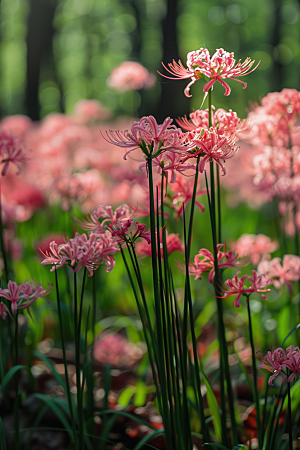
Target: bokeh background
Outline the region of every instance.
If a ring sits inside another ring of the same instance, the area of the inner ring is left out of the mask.
[[[236,86],[229,99],[223,98],[223,87],[217,86],[219,107],[231,108],[244,118],[250,101],[255,102],[270,91],[279,91],[285,87],[300,89],[300,53],[300,2],[296,0],[240,0],[235,2],[228,0],[0,0],[1,31],[1,47],[0,116],[24,113],[34,120],[41,119],[50,112],[71,112],[77,100],[96,98],[103,106],[112,110],[115,116],[154,114],[159,123],[167,116],[176,117],[199,107],[202,85],[192,87],[193,99],[186,99],[182,94],[186,81],[171,81],[158,76],[154,87],[148,90],[119,93],[107,85],[107,80],[113,68],[125,60],[139,61],[151,72],[157,74],[157,70],[161,70],[161,61],[169,62],[180,59],[185,63],[187,53],[203,46],[213,52],[220,47],[235,53],[237,59],[244,59],[248,56],[261,62],[258,70],[253,73],[247,90],[243,90],[241,85]]]

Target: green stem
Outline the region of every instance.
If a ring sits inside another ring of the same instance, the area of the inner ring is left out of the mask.
[[[8,284],[10,272],[9,274],[9,268],[6,250],[5,248],[4,237],[4,229],[2,219],[2,201],[1,182],[1,174],[0,176],[0,242],[2,255],[4,267],[5,276],[6,284],[7,282]]]
[[[198,361],[198,355],[197,342],[195,334],[194,323],[191,294],[189,278],[188,261],[188,244],[186,240],[186,233],[185,214],[183,211],[184,229],[184,237],[186,253],[185,257],[186,261],[186,271],[185,300],[188,304],[190,328],[192,339],[193,352],[195,373],[197,392],[197,402],[199,406],[199,413],[201,424],[201,434],[202,432],[204,442],[209,442],[209,433],[206,426],[205,419],[204,408],[204,404],[201,389],[201,380],[200,376],[201,370],[201,366],[200,355]]]
[[[14,414],[14,423],[15,429],[14,446],[15,450],[19,450],[19,444],[20,446],[19,437],[19,373],[18,371],[15,375],[15,393]],[[14,336],[15,352],[15,366],[19,365],[18,364],[19,357],[18,340],[18,311],[17,309],[15,316],[15,332]]]
[[[222,241],[221,222],[222,224],[221,217],[221,195],[220,176],[220,170],[219,166],[216,167],[217,175],[217,199],[218,217],[218,242],[221,243]]]
[[[290,384],[288,381],[287,385],[288,397],[288,423],[289,441],[289,450],[293,450],[293,440],[292,427],[293,429],[292,422],[292,416],[291,403]]]
[[[59,320],[60,331],[62,348],[63,356],[63,361],[65,374],[66,386],[66,394],[68,402],[70,413],[71,423],[73,432],[75,448],[77,450],[78,448],[78,443],[76,430],[76,426],[73,409],[73,405],[71,396],[70,385],[68,370],[66,354],[65,337],[64,339],[63,323],[61,309],[61,305],[59,291],[57,272],[57,269],[55,269],[55,280],[56,288],[57,304]]]
[[[234,446],[238,444],[238,440],[234,406],[234,398],[232,388],[229,365],[228,358],[228,349],[226,339],[225,328],[223,318],[223,305],[220,285],[222,280],[218,265],[217,254],[217,229],[221,229],[221,223],[219,223],[219,227],[217,228],[216,215],[216,201],[215,188],[214,163],[210,162],[210,211],[212,230],[214,261],[214,268],[215,272],[214,277],[214,286],[217,304],[218,320],[218,333],[220,349],[220,376],[221,398],[224,408],[224,400],[223,396],[225,396],[225,381],[226,379],[227,386],[228,402],[231,425],[231,429],[232,441]],[[208,93],[209,113],[209,127],[212,126],[212,95],[210,89]],[[224,424],[224,422],[226,411],[223,409],[222,419]],[[223,369],[225,374],[225,380],[223,375]],[[219,212],[219,219],[221,216],[221,212]],[[220,230],[218,234],[222,234]]]
[[[156,235],[155,231],[156,229],[154,204],[153,181],[152,160],[150,156],[147,161],[149,180],[150,225],[151,237],[152,274],[154,293],[155,311],[157,331],[158,348],[158,357],[157,366],[160,384],[162,398],[163,416],[164,425],[166,433],[166,437],[168,450],[172,450],[173,440],[173,434],[170,425],[170,411],[167,396],[167,392],[165,368],[165,350],[163,340],[162,314],[161,309],[161,299],[159,293],[159,286],[156,251]]]
[[[77,406],[78,427],[79,435],[79,450],[84,450],[84,442],[83,423],[83,419],[82,402],[81,398],[82,394],[81,383],[81,372],[80,349],[80,326],[78,314],[78,309],[77,286],[77,275],[74,271],[74,321],[75,355],[76,377],[76,384]]]
[[[260,449],[262,446],[262,438],[263,440],[261,422],[260,406],[260,402],[258,390],[257,379],[257,371],[255,353],[254,341],[253,336],[252,323],[250,306],[249,295],[246,300],[247,306],[248,318],[249,330],[249,334],[251,350],[253,377],[254,395],[254,399],[256,410],[257,431],[258,439],[258,448]]]

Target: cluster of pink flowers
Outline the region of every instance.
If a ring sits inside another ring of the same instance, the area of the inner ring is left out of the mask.
[[[29,307],[39,298],[45,299],[49,304],[50,302],[46,296],[50,293],[53,285],[49,284],[45,290],[40,283],[38,286],[34,280],[28,280],[20,285],[13,281],[8,281],[8,287],[5,289],[0,288],[0,297],[1,297],[11,302],[11,311],[14,315],[19,309],[27,309],[30,316]],[[9,314],[9,309],[6,303],[0,301],[0,315],[4,320],[8,312]]]
[[[9,134],[4,132],[0,132],[0,153],[1,163],[5,163],[1,173],[2,176],[5,176],[8,171],[10,164],[15,164],[17,167],[17,174],[21,174],[21,168],[20,164],[28,160],[29,154],[26,150],[24,146],[19,142],[13,136]]]
[[[185,96],[190,97],[190,87],[199,79],[209,80],[204,85],[203,91],[207,93],[218,80],[225,89],[225,95],[229,95],[231,91],[230,86],[223,80],[227,79],[231,79],[242,83],[244,90],[247,86],[247,84],[236,77],[244,76],[252,72],[258,67],[259,63],[253,68],[254,62],[249,57],[242,63],[240,59],[237,64],[234,58],[234,53],[225,51],[223,48],[217,49],[215,53],[211,56],[208,50],[204,48],[200,48],[199,50],[189,52],[187,56],[187,68],[184,67],[181,62],[177,63],[173,60],[173,62],[168,64],[167,68],[163,63],[163,67],[177,79],[187,79],[191,78],[191,81],[184,90]],[[167,78],[174,78],[164,75]]]
[[[286,369],[287,373],[283,372],[287,375],[287,382],[291,382],[295,378],[296,374],[300,373],[300,352],[299,347],[295,347],[292,345],[285,350],[279,348],[273,351],[274,352],[269,351],[261,358],[262,364],[259,365],[258,368],[263,368],[273,373],[269,379],[268,384],[272,386],[274,378],[280,373]]]
[[[236,295],[234,302],[235,308],[240,306],[239,302],[242,295],[249,297],[250,294],[255,293],[259,294],[265,301],[267,298],[264,292],[269,292],[272,290],[265,287],[273,283],[270,279],[264,275],[260,275],[254,270],[252,270],[252,277],[245,275],[239,278],[238,276],[240,272],[237,272],[232,279],[227,279],[224,283],[224,294],[223,298],[225,298],[232,295]],[[244,286],[246,279],[249,286]]]
[[[215,270],[214,255],[208,250],[202,247],[194,259],[194,263],[190,262],[189,267],[189,274],[196,277],[194,279],[200,279],[203,272],[209,272],[209,282],[212,283],[214,278]],[[238,260],[238,256],[231,250],[227,252],[221,250],[224,244],[217,244],[217,257],[218,267],[220,270],[228,268],[233,268],[238,266],[242,262]]]
[[[108,85],[114,88],[119,91],[138,90],[151,87],[155,84],[156,77],[152,74],[144,67],[140,63],[131,61],[125,61],[113,70],[110,76],[107,81]]]
[[[224,180],[225,184],[237,193],[239,197],[251,204],[261,204],[276,199],[279,206],[279,212],[283,219],[283,229],[289,235],[293,235],[295,231],[295,220],[298,230],[300,230],[300,159],[299,155],[300,141],[300,128],[298,120],[300,113],[300,92],[294,89],[284,89],[280,92],[270,93],[261,100],[261,106],[254,106],[248,115],[248,125],[241,135],[245,141],[241,145],[241,153],[230,163],[237,176],[233,179]],[[293,216],[296,209],[296,221]]]
[[[241,257],[244,256],[249,256],[250,260],[253,265],[257,265],[263,258],[264,260],[269,259],[270,252],[271,253],[278,249],[278,242],[272,242],[270,238],[262,234],[255,235],[253,234],[243,234],[236,242],[231,244],[231,246],[235,253]]]
[[[184,247],[180,239],[179,234],[171,233],[170,235],[166,229],[166,243],[167,253],[169,254],[174,252],[175,251],[179,251],[183,253],[184,251]],[[147,245],[144,241],[137,243],[135,249],[137,254],[145,256],[151,256],[151,246]],[[163,237],[162,230],[160,230],[160,255],[162,260],[163,258]],[[159,252],[158,249],[158,245],[156,246],[157,250],[157,257]]]
[[[107,266],[107,273],[113,269],[115,264],[114,255],[120,251],[120,247],[124,242],[133,243],[139,238],[144,238],[149,245],[151,241],[150,236],[150,231],[146,231],[146,226],[139,222],[135,222],[130,217],[130,211],[128,205],[122,205],[114,211],[111,206],[106,206],[100,205],[85,219],[76,221],[81,227],[89,232],[89,235],[76,233],[75,237],[68,240],[67,242],[59,244],[53,240],[49,245],[49,249],[43,253],[45,257],[40,264],[45,265],[52,265],[51,272],[65,265],[69,265],[72,272],[78,272],[83,266],[87,269],[91,277],[94,271],[103,263]]]
[[[282,263],[280,258],[276,257],[271,260],[262,260],[258,265],[258,273],[266,275],[267,277],[271,279],[273,284],[276,288],[280,288],[285,283],[291,292],[292,290],[292,281],[298,281],[300,278],[300,257],[295,255],[286,254],[283,258]]]
[[[84,233],[81,235],[77,232],[74,238],[69,239],[66,243],[58,245],[54,240],[50,244],[50,250],[45,253],[45,259],[42,260],[41,265],[52,265],[51,271],[60,268],[64,265],[70,265],[72,272],[77,272],[84,266],[89,272],[89,276],[92,276],[94,271],[104,262],[107,267],[107,272],[111,271],[115,264],[113,256],[116,253],[120,250],[116,241],[109,232],[105,232],[98,235],[93,233],[91,233],[89,237]]]

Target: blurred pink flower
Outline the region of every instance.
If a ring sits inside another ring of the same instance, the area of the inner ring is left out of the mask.
[[[0,132],[0,153],[1,163],[5,163],[1,173],[2,176],[5,176],[11,163],[17,165],[17,175],[21,173],[21,168],[20,163],[27,161],[29,157],[29,153],[25,149],[22,144],[21,144],[13,137],[3,132]]]
[[[258,293],[265,301],[267,298],[264,292],[269,292],[272,290],[266,287],[267,285],[272,284],[271,280],[264,276],[258,276],[257,272],[253,270],[252,273],[252,277],[245,275],[238,279],[239,272],[238,271],[232,279],[227,279],[224,283],[224,296],[221,298],[225,298],[232,295],[237,295],[234,301],[234,306],[239,307],[240,297],[244,294],[248,296],[253,293]],[[249,287],[244,287],[244,282],[248,280]]]
[[[94,359],[99,363],[105,364],[106,363],[119,368],[123,366],[127,367],[130,366],[136,362],[142,357],[143,353],[141,349],[137,346],[128,341],[126,338],[119,333],[109,333],[105,331],[96,338],[94,346]]]
[[[0,317],[1,315],[2,319],[5,319],[7,315],[7,310],[8,312],[7,306],[2,302],[0,302]]]
[[[112,87],[121,92],[132,90],[137,90],[145,88],[149,88],[153,86],[157,78],[152,74],[150,74],[148,70],[139,63],[137,62],[127,61],[122,63],[116,68],[112,72],[110,76],[107,81],[108,85]]]
[[[213,86],[216,81],[219,81],[225,89],[225,95],[229,95],[231,91],[229,86],[223,79],[231,79],[242,83],[244,90],[247,86],[246,83],[236,78],[247,75],[255,70],[258,66],[260,62],[251,70],[250,70],[255,63],[248,57],[242,64],[240,59],[237,64],[234,58],[234,52],[230,53],[221,48],[216,50],[212,57],[207,49],[201,48],[196,51],[189,52],[187,56],[187,70],[182,64],[180,60],[177,64],[174,59],[173,62],[168,64],[169,68],[168,68],[162,63],[163,67],[176,78],[181,79],[186,79],[191,78],[192,80],[185,89],[184,92],[187,97],[192,97],[189,93],[191,85],[196,81],[202,78],[205,80],[210,79],[204,86],[203,91],[208,92]],[[165,75],[159,74],[170,79],[175,79]]]
[[[300,278],[300,257],[293,255],[287,254],[283,256],[282,266],[281,263],[281,259],[277,257],[269,261],[265,260],[260,262],[257,268],[258,273],[262,275],[263,274],[272,280],[273,284],[276,288],[279,288],[285,283],[291,292],[292,288],[292,284],[291,281],[298,281]]]
[[[175,182],[170,184],[169,186],[171,190],[174,195],[172,195],[172,207],[175,209],[177,217],[181,216],[183,213],[183,207],[186,207],[187,203],[192,199],[193,194],[194,180],[194,176],[190,177],[178,174],[177,174]],[[206,195],[207,192],[206,189],[197,189],[196,198],[201,195]],[[200,209],[203,213],[206,207],[201,203],[196,200],[195,203]]]
[[[81,123],[85,123],[107,119],[111,117],[111,113],[108,109],[103,107],[98,100],[93,99],[89,100],[83,99],[78,101],[74,107],[73,116]]]
[[[0,131],[7,133],[10,135],[22,138],[25,133],[29,131],[33,124],[33,123],[30,118],[24,115],[20,115],[16,114],[17,115],[8,116],[3,118],[0,123]]]
[[[166,239],[167,253],[169,254],[177,250],[183,253],[184,251],[184,247],[179,237],[179,234],[173,234],[175,233],[168,234],[168,232],[166,229]],[[149,256],[151,256],[151,246],[146,244],[143,240],[143,242],[138,242],[135,247],[136,253],[140,255]],[[162,234],[162,230],[160,230],[160,250],[162,260],[163,258],[163,246],[162,241],[163,237]],[[158,248],[157,250],[157,257],[158,255]],[[157,240],[156,238],[156,242],[157,244]]]
[[[278,242],[272,242],[270,238],[262,234],[255,235],[253,234],[243,234],[237,241],[236,243],[232,243],[231,246],[237,255],[242,256],[249,256],[252,264],[257,265],[263,256],[265,256],[275,251],[278,247]]]

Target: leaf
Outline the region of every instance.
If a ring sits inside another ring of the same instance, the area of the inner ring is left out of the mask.
[[[202,370],[203,380],[207,389],[207,399],[214,426],[215,433],[219,441],[222,441],[222,432],[221,419],[219,410],[219,406],[210,384],[203,371]]]
[[[5,434],[3,424],[0,416],[0,446],[1,450],[7,450],[6,443]]]
[[[147,434],[134,448],[134,450],[140,450],[148,441],[154,439],[152,438],[162,435],[166,434],[163,432],[165,431],[157,430],[150,434]],[[150,447],[152,447],[151,445]],[[155,448],[154,446],[153,448]],[[148,446],[149,448],[149,445]]]
[[[214,443],[205,443],[204,442],[203,447],[208,448],[210,448],[214,450],[215,449],[225,450],[229,450],[228,448],[220,444]]]
[[[294,413],[297,409],[299,407],[300,389],[300,378],[291,388],[291,405],[292,413]],[[286,396],[286,397],[283,404],[283,409],[286,409],[288,406],[288,396]]]
[[[293,332],[297,330],[300,326],[300,322],[296,325],[295,325],[285,338],[282,343],[281,346],[282,348],[283,346],[286,341],[291,335]]]
[[[57,380],[58,384],[62,386],[66,394],[66,384],[64,379],[57,371],[54,364],[53,363],[50,359],[40,352],[36,350],[34,352],[34,356],[44,362],[49,368],[52,374],[55,378]]]
[[[235,446],[232,450],[239,450],[237,449],[244,450],[248,450],[248,449],[245,445],[241,444],[239,444]]]
[[[126,388],[125,388],[121,394],[118,399],[118,404],[123,406],[126,407],[129,405],[131,399],[135,393],[136,391],[136,387],[134,386],[130,386]]]
[[[13,367],[8,371],[3,380],[1,386],[2,393],[5,394],[5,392],[8,387],[8,385],[16,373],[22,370],[23,369],[27,371],[30,377],[31,383],[33,387],[34,383],[34,378],[31,371],[29,367],[24,365],[17,365]]]
[[[254,391],[253,386],[251,382],[248,374],[246,369],[239,356],[238,351],[237,352],[235,341],[233,344],[233,348],[238,360],[240,367],[246,378],[247,383],[252,393],[252,394],[254,398]]]
[[[64,409],[65,413],[69,414],[68,407],[66,403],[60,399],[56,398],[51,398],[45,395],[36,393],[38,394],[33,394],[33,396],[39,399],[45,403],[49,408],[53,410],[53,411],[64,426],[70,437],[73,443],[75,439],[75,436],[73,436],[73,433],[69,423],[65,416],[61,410],[61,408]]]

